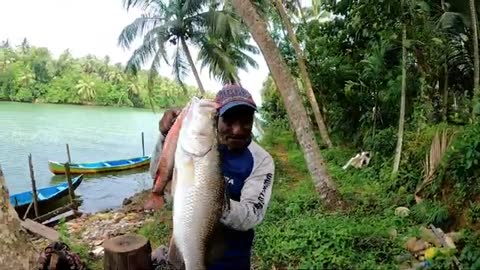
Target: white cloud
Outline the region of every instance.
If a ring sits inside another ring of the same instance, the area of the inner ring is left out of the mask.
[[[101,57],[109,55],[113,63],[118,62],[125,63],[131,55],[131,51],[126,51],[117,45],[117,38],[124,26],[133,21],[141,13],[136,10],[126,11],[122,6],[122,0],[0,0],[0,40],[9,39],[12,44],[19,44],[26,37],[32,45],[47,47],[56,58],[68,47],[74,56],[79,57],[91,54]],[[250,91],[256,101],[260,103],[260,91],[263,81],[269,72],[262,55],[254,57],[259,65],[259,69],[250,69],[248,73],[243,71],[239,74],[242,85]],[[209,78],[208,70],[204,69],[201,73],[201,78],[205,88],[215,91],[221,89],[221,83]],[[159,73],[165,76],[171,77],[171,67],[164,65]],[[187,79],[187,84],[196,85],[194,77],[192,73]],[[197,49],[191,49],[194,59],[197,53]]]

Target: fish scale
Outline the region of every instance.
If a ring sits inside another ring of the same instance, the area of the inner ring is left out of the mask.
[[[216,130],[213,115],[216,111],[214,105],[206,101],[193,98],[186,112],[181,128],[175,155],[175,183],[173,214],[173,234],[175,242],[183,258],[186,270],[195,269],[205,269],[206,256],[209,248],[209,241],[213,236],[216,225],[221,217],[224,200],[225,183],[221,174],[219,153],[217,147]]]

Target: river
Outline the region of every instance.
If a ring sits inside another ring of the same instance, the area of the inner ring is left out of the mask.
[[[141,109],[89,106],[17,103],[9,102],[0,102],[0,164],[4,172],[9,190],[11,194],[32,189],[28,167],[28,154],[32,154],[36,182],[38,188],[61,182],[65,180],[64,176],[55,176],[48,170],[48,160],[67,162],[66,143],[69,144],[72,162],[89,162],[136,157],[142,155],[141,133],[144,132],[145,144],[145,154],[150,155],[155,144],[158,132],[158,121],[162,113]],[[80,210],[84,212],[93,212],[120,207],[124,198],[128,197],[139,191],[151,188],[152,180],[148,173],[148,168],[106,174],[86,175],[83,182],[76,191],[83,201]]]

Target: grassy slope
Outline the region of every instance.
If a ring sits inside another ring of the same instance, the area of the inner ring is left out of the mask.
[[[377,181],[372,167],[361,171],[352,169],[345,172],[340,168],[348,160],[351,153],[337,149],[324,152],[329,168],[343,195],[354,206],[351,214],[327,213],[323,211],[305,165],[302,153],[294,142],[293,135],[286,132],[274,136],[266,135],[262,143],[273,156],[276,163],[276,172],[273,195],[265,221],[257,229],[255,249],[256,266],[262,269],[276,267],[306,268],[377,269],[395,268],[394,256],[401,253],[404,236],[413,233],[408,219],[402,219],[394,216],[395,205],[389,205],[384,195],[385,185]],[[399,233],[396,238],[390,236],[389,232],[394,229]]]
[[[405,191],[405,182],[415,182],[416,175],[404,177],[397,182],[389,179],[391,161],[373,157],[369,167],[359,170],[351,168],[345,171],[341,167],[353,155],[354,151],[339,148],[322,151],[328,167],[344,198],[352,207],[349,213],[328,213],[323,210],[306,168],[302,153],[295,141],[292,133],[275,129],[274,134],[268,132],[260,143],[273,155],[276,165],[276,171],[272,198],[264,222],[257,227],[254,251],[254,265],[256,269],[289,268],[314,269],[398,269],[399,263],[395,262],[395,257],[405,253],[404,244],[409,237],[420,235],[420,228],[441,219],[445,208],[441,205],[429,204],[414,206],[413,195]],[[171,207],[157,213],[155,221],[146,224],[139,232],[151,240],[154,248],[161,244],[167,244],[171,233]],[[470,237],[462,251],[457,254],[464,267],[474,266],[480,252],[480,242],[474,237]],[[394,215],[395,208],[399,206],[413,206],[409,217],[401,218]],[[445,260],[429,269],[451,269],[451,260]],[[418,145],[406,145],[418,153]],[[421,166],[410,160],[405,161],[416,167]]]

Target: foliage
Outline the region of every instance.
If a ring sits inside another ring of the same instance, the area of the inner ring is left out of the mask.
[[[195,69],[188,45],[199,48],[198,60],[200,60],[202,67],[208,66],[210,74],[223,83],[238,82],[238,69],[245,69],[249,66],[257,67],[257,62],[246,53],[258,54],[259,50],[254,46],[248,44],[248,33],[231,7],[228,3],[221,5],[221,1],[185,1],[181,0],[169,1],[124,0],[125,8],[141,6],[143,14],[124,28],[118,39],[119,43],[122,47],[129,48],[136,38],[142,38],[144,42],[134,51],[126,67],[135,73],[146,63],[151,60],[149,78],[156,76],[163,59],[167,64],[171,63],[177,81],[183,86],[183,81],[188,72],[188,62],[191,70]],[[166,45],[176,46],[174,56],[167,55]]]
[[[71,250],[77,254],[86,265],[88,269],[102,269],[102,261],[94,259],[90,254],[88,245],[74,241],[73,241],[71,236],[69,235],[67,226],[65,222],[65,218],[60,218],[58,225],[58,231],[60,236],[59,240],[67,245]]]
[[[147,75],[145,71],[140,72],[137,77],[125,72],[120,63],[112,64],[107,55],[103,60],[91,55],[80,58],[74,58],[67,49],[55,60],[46,48],[31,46],[19,46],[14,48],[9,45],[0,47],[0,100],[24,102],[83,104],[111,106],[146,107],[150,107],[146,90],[147,82]],[[155,105],[164,108],[183,105],[187,99],[196,93],[196,88],[187,87],[187,95],[176,82],[160,76],[153,81],[153,93]]]

